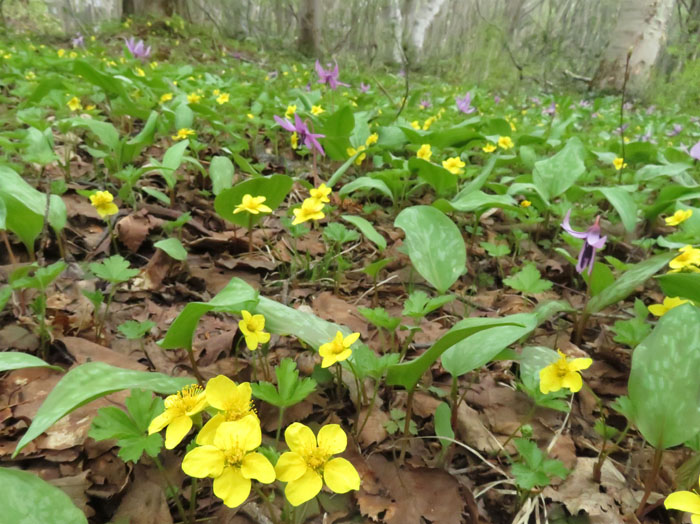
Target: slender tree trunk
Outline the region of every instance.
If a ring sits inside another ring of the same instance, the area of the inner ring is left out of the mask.
[[[665,43],[667,26],[671,16],[673,7],[673,0],[623,0],[616,25],[607,49],[591,84],[594,89],[621,91],[625,78],[625,65],[630,53],[629,80],[627,88],[631,94],[639,95],[643,93],[649,81],[652,70]]]
[[[411,14],[409,36],[408,41],[409,45],[407,50],[411,63],[416,64],[421,62],[426,35],[430,26],[444,5],[447,0],[425,0],[421,6],[415,6]]]
[[[318,56],[320,53],[320,8],[321,10],[320,0],[302,0],[299,13],[299,36],[298,45],[299,51],[308,56]]]

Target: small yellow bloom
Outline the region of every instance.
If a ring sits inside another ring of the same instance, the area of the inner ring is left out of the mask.
[[[285,118],[290,120],[292,116],[296,113],[297,107],[296,105],[288,105],[286,110],[285,113]]]
[[[173,93],[168,92],[161,95],[159,102],[162,104],[173,99]]]
[[[623,158],[618,157],[613,160],[613,164],[616,170],[620,170],[625,167],[627,167],[627,163],[625,163]]]
[[[332,191],[331,188],[326,186],[324,182],[317,188],[312,188],[310,191],[310,197],[320,203],[327,203],[331,201],[328,197]]]
[[[531,201],[527,200],[523,200],[520,202],[520,206],[524,208],[530,207],[532,205]]]
[[[196,438],[196,443],[200,445],[213,444],[216,431],[223,422],[237,421],[249,416],[258,418],[252,402],[252,389],[248,381],[236,385],[234,381],[223,375],[218,375],[207,382],[205,390],[206,399],[209,406],[219,410],[218,414],[214,415],[201,429]]]
[[[91,104],[85,107],[86,112],[87,111],[90,111],[94,110],[96,106],[93,104]]]
[[[25,74],[25,79],[29,80],[33,80],[36,79],[36,74],[32,71],[30,71]]]
[[[197,478],[213,478],[213,491],[216,496],[222,499],[225,505],[231,508],[239,506],[244,503],[250,494],[252,484],[251,479],[267,484],[275,481],[275,471],[272,465],[263,454],[253,451],[261,445],[261,431],[259,421],[252,417],[245,417],[239,420],[221,423],[216,431],[213,443],[194,448],[185,455],[182,464],[182,469],[187,475]]]
[[[487,143],[486,145],[482,147],[482,150],[486,153],[490,153],[496,150],[497,148],[494,144],[490,143]]]
[[[365,143],[368,147],[372,145],[377,143],[379,138],[377,133],[372,133],[367,139]]]
[[[253,315],[246,310],[242,310],[241,314],[243,318],[238,323],[239,328],[245,338],[246,345],[249,350],[253,351],[257,349],[259,344],[264,344],[270,341],[270,334],[264,331],[265,323],[265,319],[263,315],[259,314]]]
[[[325,217],[323,210],[324,204],[316,199],[314,198],[307,198],[302,203],[301,207],[294,209],[293,213],[295,217],[291,225],[296,225],[311,220],[319,220]]]
[[[312,115],[317,115],[321,114],[326,111],[321,107],[323,106],[320,105],[312,105],[311,111]]]
[[[298,147],[298,135],[296,131],[294,132],[293,132],[290,138],[291,145],[293,149],[297,149]]]
[[[202,97],[197,93],[191,93],[187,95],[187,100],[189,104],[196,104],[200,102]]]
[[[429,144],[422,144],[416,154],[417,157],[426,161],[430,161],[432,154],[431,145]]]
[[[244,211],[255,215],[261,213],[270,213],[273,211],[268,206],[264,204],[266,197],[262,196],[258,196],[254,197],[249,194],[245,194],[242,199],[242,202],[235,209],[233,213],[236,214]]]
[[[409,124],[416,130],[420,130],[420,125],[418,121],[416,119]]]
[[[221,105],[228,102],[231,96],[227,93],[222,93],[216,98],[216,102],[220,105]]]
[[[510,127],[513,132],[517,131],[517,129],[514,123],[514,121],[509,121],[509,123]]]
[[[219,89],[215,89],[212,91],[212,95],[216,97],[217,96],[221,94],[221,91]]]
[[[688,269],[692,270],[694,266],[700,266],[700,249],[695,248],[690,245],[687,245],[679,249],[680,254],[669,262],[669,266],[674,270]]]
[[[97,191],[89,197],[91,203],[101,218],[105,218],[107,216],[113,215],[118,213],[118,207],[113,202],[114,196],[108,191]]]
[[[648,309],[651,314],[658,317],[662,316],[672,309],[690,301],[679,297],[665,297],[662,304],[655,304],[648,306]]]
[[[136,76],[143,77],[145,77],[145,71],[141,68],[136,66],[135,71]]]
[[[664,501],[664,505],[666,509],[673,509],[689,513],[691,514],[691,520],[692,524],[700,524],[700,496],[696,493],[688,491],[679,491],[670,494]]]
[[[173,449],[183,440],[193,425],[191,417],[204,410],[207,406],[206,396],[203,388],[198,385],[191,385],[184,388],[175,394],[167,397],[164,402],[165,408],[164,412],[153,419],[148,428],[149,435],[160,431],[167,426],[165,441],[165,449]]]
[[[677,226],[691,217],[693,213],[692,209],[683,210],[679,209],[671,216],[665,218],[665,223],[670,226]]]
[[[158,62],[154,62],[156,61],[149,63],[150,68],[152,69],[156,69],[158,66]]]
[[[351,157],[359,153],[360,153],[355,160],[355,165],[360,165],[366,157],[366,153],[364,153],[365,147],[364,145],[361,145],[356,149],[352,147],[348,147],[346,151],[349,157]]]
[[[507,136],[500,136],[498,140],[498,146],[503,149],[510,149],[514,147],[514,144],[511,138]]]
[[[66,53],[66,50],[61,48],[62,49],[58,49],[57,54],[60,58],[64,57]]]
[[[446,160],[442,161],[442,166],[446,169],[452,174],[456,175],[460,175],[464,173],[464,168],[466,164],[458,157],[451,157]]]
[[[73,111],[77,111],[82,109],[82,105],[80,101],[81,100],[76,97],[74,97],[68,101],[66,105]]]
[[[425,131],[429,130],[429,129],[432,125],[437,119],[435,116],[432,116],[425,120],[425,121],[422,128]]]
[[[346,493],[352,490],[359,490],[361,481],[358,472],[350,462],[343,458],[332,458],[334,454],[342,453],[347,448],[347,437],[338,424],[328,424],[320,429],[316,438],[311,429],[296,421],[285,430],[285,440],[290,450],[281,455],[275,468],[277,479],[288,484],[285,488],[285,496],[292,506],[298,506],[315,497],[321,490],[324,482],[335,493]]]
[[[248,117],[246,118],[253,119],[256,117],[251,113],[248,113],[246,116]]]
[[[588,358],[576,358],[568,361],[566,357],[560,350],[557,349],[560,359],[540,370],[540,391],[544,394],[558,391],[563,388],[567,388],[573,393],[577,392],[582,388],[583,382],[579,371],[586,369],[592,365],[592,359]]]
[[[351,355],[352,351],[350,346],[357,341],[360,335],[359,333],[353,333],[344,338],[341,331],[337,331],[335,338],[330,342],[323,344],[319,347],[319,355],[323,358],[321,366],[323,368],[329,367],[335,363],[345,360]]]
[[[196,134],[194,130],[187,128],[182,128],[180,129],[179,129],[176,135],[172,135],[171,137],[172,139],[177,141],[186,139],[191,136],[193,136]]]

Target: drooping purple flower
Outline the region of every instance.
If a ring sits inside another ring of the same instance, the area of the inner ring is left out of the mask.
[[[684,127],[680,124],[674,124],[672,130],[668,131],[667,134],[668,137],[673,137],[677,136],[682,132],[683,128]]]
[[[696,160],[700,160],[700,141],[699,141],[690,149],[689,154],[692,158]]]
[[[556,113],[556,103],[552,100],[551,104],[544,109],[542,110],[542,114],[546,116],[551,116],[553,117]]]
[[[590,101],[586,100],[582,100],[579,102],[579,106],[582,108],[588,108],[592,105]]]
[[[359,88],[361,93],[367,93],[369,90],[370,89],[370,85],[363,82],[361,82]]]
[[[75,37],[71,40],[71,42],[74,48],[83,47],[84,47],[84,39],[83,35],[79,32],[78,32]]]
[[[328,84],[331,89],[334,90],[339,86],[351,87],[349,85],[338,80],[339,75],[339,71],[337,61],[332,71],[330,68],[331,64],[329,62],[327,65],[328,69],[324,69],[318,60],[316,60],[315,67],[317,73],[319,77],[318,83],[324,84]]]
[[[146,47],[146,46],[143,40],[136,41],[135,37],[131,37],[131,38],[125,41],[128,50],[134,58],[145,59],[149,57],[151,52],[151,46]]]
[[[273,71],[272,71],[267,74],[267,78],[271,80],[277,78],[279,73],[277,72],[279,71],[275,70]]]
[[[534,96],[530,98],[530,99],[532,103],[538,106],[541,105],[541,101],[539,98],[539,97]]]
[[[619,135],[625,131],[629,126],[629,125],[630,124],[626,123],[614,130],[613,133]]]
[[[470,114],[475,112],[476,108],[471,105],[471,93],[467,92],[464,98],[456,97],[455,101],[457,106],[459,110],[466,114]]]
[[[577,272],[581,273],[587,268],[589,276],[591,274],[594,265],[596,250],[603,248],[608,236],[601,236],[600,220],[600,216],[597,216],[593,225],[584,232],[573,230],[569,223],[571,211],[569,208],[561,224],[561,227],[569,234],[576,238],[583,239],[584,243],[579,254],[578,261],[576,267]]]
[[[493,99],[495,104],[499,104],[501,101],[501,97],[498,95],[494,95]]]
[[[304,144],[309,149],[315,149],[325,156],[325,152],[317,139],[326,137],[322,134],[311,133],[305,121],[303,121],[296,112],[294,116],[295,120],[294,124],[274,114],[275,121],[284,129],[293,133],[296,132],[298,137],[299,142]]]
[[[432,102],[431,104],[430,100],[424,99],[422,99],[419,105],[421,109],[427,109],[431,107],[432,107]]]
[[[656,107],[655,105],[651,105],[647,108],[646,113],[648,115],[650,115],[654,113],[656,109]]]
[[[640,142],[646,142],[650,143],[655,144],[657,143],[650,132],[646,132],[638,135],[635,137],[635,141]]]

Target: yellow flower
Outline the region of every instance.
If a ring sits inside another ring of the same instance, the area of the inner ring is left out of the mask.
[[[216,102],[221,105],[228,102],[230,98],[230,95],[227,93],[222,93],[216,98]]]
[[[435,116],[432,116],[425,120],[425,121],[422,128],[425,131],[427,131],[437,119]]]
[[[531,201],[527,200],[523,200],[520,202],[520,206],[524,208],[530,207],[532,205]]]
[[[359,333],[353,333],[344,338],[341,331],[337,331],[335,338],[330,342],[323,344],[319,347],[319,355],[323,358],[321,366],[323,368],[329,367],[335,363],[345,360],[351,355],[352,351],[350,346],[357,341],[360,335]]]
[[[482,150],[486,153],[490,153],[496,150],[497,148],[494,144],[490,143],[487,143],[486,145],[482,147]]]
[[[296,105],[288,105],[285,114],[285,118],[290,120],[292,116],[296,113],[297,107]]]
[[[355,165],[360,165],[366,157],[366,153],[364,153],[365,147],[364,145],[361,145],[356,149],[352,147],[348,147],[346,151],[349,157],[351,157],[359,153],[360,153],[355,160]]]
[[[221,94],[221,91],[217,88],[212,91],[212,95],[215,96],[217,96]]]
[[[245,502],[251,491],[251,478],[267,484],[275,481],[275,471],[272,465],[263,454],[253,451],[261,445],[261,429],[258,421],[251,417],[246,417],[241,420],[221,423],[216,432],[213,443],[197,447],[186,454],[182,463],[182,469],[187,475],[197,478],[213,477],[213,491],[216,496],[222,499],[225,505],[231,508],[236,507]]]
[[[442,166],[446,169],[452,174],[459,175],[464,173],[464,168],[466,164],[458,157],[453,157],[446,160],[442,161]]]
[[[298,147],[298,135],[296,131],[294,132],[293,132],[290,139],[291,145],[293,149],[297,149]]]
[[[171,137],[172,139],[177,141],[182,140],[195,135],[195,131],[191,129],[187,128],[183,128],[179,129],[176,135],[172,135]]]
[[[101,218],[105,218],[107,216],[113,215],[118,213],[118,207],[113,202],[114,196],[108,191],[97,191],[89,197],[92,205],[100,216]]]
[[[690,245],[687,245],[679,249],[680,255],[679,255],[670,261],[669,265],[673,270],[690,269],[692,270],[694,266],[700,265],[700,249],[695,248]]]
[[[145,73],[143,69],[136,66],[135,71],[136,76],[143,77],[145,77]]]
[[[625,163],[623,158],[618,157],[613,160],[613,164],[616,170],[620,170],[625,167],[627,167],[627,163]]]
[[[330,458],[335,454],[341,453],[347,448],[347,437],[338,424],[331,424],[321,427],[316,438],[310,428],[295,421],[285,430],[285,440],[291,451],[283,453],[280,457],[275,468],[277,479],[288,484],[285,488],[286,499],[295,507],[313,498],[320,492],[324,482],[333,492],[344,493],[354,490],[359,490],[361,480],[357,471],[349,461],[343,458]]]
[[[498,140],[498,146],[506,150],[514,147],[514,144],[511,138],[506,136],[500,136]]]
[[[154,62],[149,63],[149,65],[151,68],[152,69],[156,69],[158,66],[158,62],[154,61]]]
[[[651,314],[658,317],[662,316],[672,309],[690,301],[685,299],[682,299],[678,297],[665,297],[662,304],[655,304],[648,306],[648,309]]]
[[[255,117],[252,113],[248,113],[246,116],[250,119],[254,119]]]
[[[296,225],[311,220],[319,220],[325,217],[323,210],[324,204],[316,199],[314,198],[307,198],[302,203],[301,207],[294,209],[293,213],[295,217],[291,225]]]
[[[266,197],[262,196],[258,196],[254,197],[249,194],[245,194],[242,199],[242,202],[235,209],[233,213],[236,214],[244,211],[255,215],[261,213],[271,213],[272,209],[262,203],[266,202]]]
[[[509,124],[512,131],[515,132],[517,129],[514,123],[514,121],[509,121]]]
[[[65,55],[66,51],[65,49],[58,49],[57,53],[58,57],[63,57]]]
[[[700,524],[700,496],[696,493],[688,491],[679,491],[671,494],[665,499],[664,503],[665,509],[674,509],[685,512],[691,513],[691,520],[692,524]]]
[[[311,111],[312,115],[317,115],[321,114],[326,111],[321,107],[323,106],[320,105],[312,105]]]
[[[416,119],[415,121],[413,121],[409,124],[416,130],[420,130],[420,125],[418,121]]]
[[[29,80],[33,80],[36,79],[36,74],[32,71],[30,71],[25,74],[25,79]]]
[[[195,104],[199,103],[202,97],[199,94],[195,93],[191,93],[187,95],[187,100],[189,104]]]
[[[563,388],[567,388],[573,393],[577,392],[582,388],[583,382],[579,371],[589,368],[592,363],[592,359],[588,358],[576,358],[569,361],[561,351],[557,349],[560,359],[540,370],[540,391],[544,394],[558,391]]]
[[[243,319],[238,322],[239,329],[243,333],[247,347],[251,351],[256,350],[259,344],[267,343],[270,339],[270,333],[264,332],[265,320],[264,316],[260,314],[253,315],[246,310],[242,310],[241,312]]]
[[[332,191],[331,188],[326,186],[324,182],[317,188],[312,188],[310,191],[310,197],[320,203],[327,203],[331,201],[328,197]]]
[[[81,100],[76,97],[74,97],[68,101],[66,105],[73,111],[77,111],[81,109],[82,109],[82,105],[80,101]]]
[[[431,145],[429,144],[422,144],[416,154],[417,157],[426,161],[430,161],[432,154]]]
[[[169,92],[168,93],[164,93],[160,98],[160,103],[162,104],[173,99],[173,94]]]
[[[379,138],[377,133],[372,133],[366,140],[365,144],[369,147],[370,146],[377,143]]]
[[[252,403],[252,389],[248,381],[236,385],[234,381],[223,375],[219,375],[208,381],[205,390],[205,394],[208,405],[220,411],[203,426],[196,438],[196,443],[200,445],[213,444],[216,432],[220,425],[225,422],[237,421],[247,417],[252,417],[257,421],[257,415]]]
[[[191,385],[184,388],[177,393],[169,396],[165,400],[165,411],[153,419],[148,428],[149,435],[160,431],[167,426],[165,441],[165,449],[173,449],[182,441],[192,427],[193,423],[190,417],[204,410],[207,406],[206,396],[203,388],[198,385]]]
[[[683,210],[679,209],[671,216],[665,218],[665,223],[670,226],[677,226],[691,217],[693,213],[692,209]]]

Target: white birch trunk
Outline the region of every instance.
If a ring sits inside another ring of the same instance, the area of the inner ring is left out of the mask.
[[[422,7],[415,10],[412,22],[412,29],[410,34],[412,51],[415,56],[420,56],[423,50],[425,39],[428,29],[444,5],[446,0],[428,0]]]
[[[403,60],[401,47],[403,40],[403,18],[401,9],[399,4],[400,0],[389,0],[387,12],[387,17],[391,30],[393,40],[390,47],[392,51],[391,54],[393,61],[397,63],[402,63]]]
[[[623,0],[612,37],[591,86],[597,89],[621,91],[624,83],[627,58],[630,51],[628,90],[631,94],[642,94],[648,83],[652,70],[665,43],[667,26],[672,14],[674,0]]]

